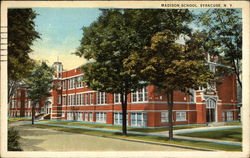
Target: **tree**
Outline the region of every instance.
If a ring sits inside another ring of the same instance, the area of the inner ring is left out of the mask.
[[[54,70],[48,66],[45,62],[41,62],[36,64],[35,67],[32,72],[25,81],[26,85],[27,83],[28,97],[31,99],[32,103],[32,124],[34,124],[35,110],[36,105],[40,103],[41,103],[42,100],[45,99],[50,96],[50,91],[53,87],[52,82],[53,84],[53,76]]]
[[[123,127],[123,134],[127,135],[126,122],[127,100],[127,95],[146,84],[146,82],[141,82],[136,74],[130,75],[127,68],[123,65],[123,61],[129,57],[132,52],[142,49],[145,45],[149,45],[150,43],[151,36],[161,29],[171,28],[179,35],[184,33],[186,34],[191,32],[185,25],[192,20],[192,15],[189,11],[184,9],[183,10],[173,9],[175,10],[153,9],[104,9],[101,16],[93,23],[89,27],[83,28],[84,35],[81,41],[81,45],[78,49],[75,54],[79,56],[83,56],[87,59],[91,59],[94,61],[83,66],[84,77],[84,81],[89,83],[90,87],[95,90],[111,93],[119,93],[121,97],[123,121],[122,125]]]
[[[8,94],[9,100],[13,95],[20,82],[23,78],[27,77],[30,72],[31,74],[31,71],[34,65],[34,61],[29,57],[29,53],[32,52],[31,46],[36,39],[40,38],[39,34],[35,29],[35,25],[34,20],[37,14],[31,9],[9,9],[8,12],[8,85],[9,89],[8,90]]]
[[[213,74],[209,72],[209,70],[206,65],[206,61],[203,54],[199,52],[199,46],[195,46],[196,41],[188,41],[186,46],[182,45],[175,42],[178,37],[176,34],[169,30],[165,30],[155,34],[151,40],[151,45],[145,47],[141,50],[130,55],[128,59],[124,61],[124,65],[128,68],[131,75],[135,74],[139,76],[144,80],[154,85],[167,95],[167,100],[168,115],[169,125],[169,140],[173,140],[173,130],[172,115],[173,105],[174,91],[178,91],[187,92],[191,89],[197,89],[201,86],[205,86],[208,82],[212,80]]]
[[[226,67],[218,67],[224,71],[223,75],[228,74],[233,72],[236,75],[238,83],[242,89],[241,75],[242,45],[242,21],[241,14],[239,9],[210,9],[200,15],[197,22],[201,25],[202,30],[206,37],[203,41],[203,46],[206,52],[213,55],[219,56],[221,65],[226,65]]]

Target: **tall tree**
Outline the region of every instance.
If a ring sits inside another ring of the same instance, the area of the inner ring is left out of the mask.
[[[198,22],[200,25],[202,30],[206,37],[203,41],[203,46],[206,52],[212,55],[219,56],[220,60],[219,61],[221,65],[225,65],[228,67],[218,67],[228,74],[233,72],[236,75],[239,86],[242,87],[241,74],[242,68],[241,70],[242,50],[242,20],[241,13],[239,9],[210,9],[200,15],[199,14]]]
[[[36,64],[32,72],[25,81],[26,85],[27,83],[28,97],[31,99],[32,103],[32,124],[34,124],[35,113],[35,109],[37,105],[37,104],[41,103],[42,100],[45,99],[50,96],[50,91],[53,87],[53,79],[54,69],[48,66],[45,62],[41,62]]]
[[[40,38],[39,34],[35,29],[35,25],[34,20],[37,15],[32,9],[9,9],[8,12],[8,88],[8,94],[9,100],[15,91],[18,86],[19,82],[30,73],[33,67],[34,63],[34,61],[29,57],[29,53],[32,52],[31,46],[36,39]]]
[[[167,95],[167,100],[169,131],[169,140],[173,140],[173,126],[172,117],[173,105],[174,91],[188,92],[189,89],[196,89],[200,86],[206,86],[209,81],[212,80],[213,74],[209,72],[209,68],[205,65],[206,61],[203,54],[199,52],[199,46],[195,46],[196,41],[191,41],[187,42],[187,46],[181,45],[174,42],[178,39],[178,35],[169,30],[165,30],[155,34],[151,40],[151,45],[146,47],[139,51],[132,53],[128,59],[124,61],[124,65],[128,68],[131,75],[135,74],[139,76],[144,80],[154,85]]]
[[[85,58],[94,60],[94,61],[83,66],[84,76],[84,80],[89,83],[91,88],[95,90],[111,93],[119,93],[121,97],[123,120],[122,127],[123,125],[123,135],[127,134],[126,120],[127,102],[127,95],[137,89],[142,87],[147,82],[140,82],[140,80],[136,74],[130,75],[127,68],[123,65],[123,61],[128,58],[131,53],[140,49],[150,44],[150,40],[153,35],[160,30],[171,28],[177,35],[190,33],[190,29],[185,25],[192,20],[192,14],[187,10],[182,10],[174,9],[176,10],[144,9],[103,9],[101,15],[96,22],[92,23],[89,27],[83,29],[84,35],[81,41],[81,45],[78,49],[75,54],[79,56],[84,56]]]

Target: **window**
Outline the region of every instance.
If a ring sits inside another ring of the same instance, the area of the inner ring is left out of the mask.
[[[106,112],[96,112],[96,122],[105,123],[106,123]]]
[[[186,121],[186,112],[176,112],[176,121]]]
[[[86,105],[89,104],[88,95],[88,93],[86,93],[85,96],[85,103]]]
[[[73,94],[69,95],[68,96],[68,105],[74,105],[75,103],[75,95]]]
[[[146,113],[143,113],[139,112],[137,113],[131,113],[131,126],[137,126],[142,127],[146,126],[147,118]]]
[[[78,76],[80,77],[76,77],[76,87],[79,88],[83,87],[83,80],[82,82],[83,76]]]
[[[91,113],[93,112],[89,113],[89,121],[91,121],[92,123],[93,119],[93,113]]]
[[[211,109],[211,108],[215,108],[216,106],[216,101],[212,99],[208,99],[206,102],[206,108]]]
[[[67,89],[66,88],[66,80],[63,80],[62,83],[63,90]]]
[[[61,95],[58,95],[58,104],[61,104]]]
[[[69,84],[68,85],[68,89],[72,89],[75,88],[75,84],[74,86],[75,82],[75,78],[72,78],[68,80]]]
[[[168,122],[168,112],[161,112],[161,122],[163,123],[164,122]]]
[[[82,113],[80,112],[78,112],[78,119],[76,120],[81,121],[82,121]]]
[[[225,122],[226,121],[226,117],[224,116],[226,116],[226,112],[222,112],[222,121]]]
[[[83,105],[84,104],[83,100],[84,102],[84,94],[82,94],[84,93],[80,94],[80,105]]]
[[[118,94],[114,94],[114,103],[116,104],[120,104],[121,102],[120,96],[122,95]]]
[[[79,94],[76,94],[76,105],[79,105],[80,99],[79,101],[80,97],[79,99]]]
[[[132,93],[132,102],[143,102],[148,100],[148,92],[147,87],[143,87],[145,88],[140,89],[135,92]]]
[[[114,96],[114,103],[117,104],[121,104],[121,94],[119,94],[115,93]],[[125,100],[125,96],[123,96],[124,101]]]
[[[233,111],[228,111],[227,114],[227,121],[233,121]]]
[[[66,105],[66,96],[63,96],[62,99],[62,105]]]
[[[89,95],[90,99],[90,103],[92,106],[93,102],[93,94],[91,93]]]
[[[89,121],[88,118],[88,113],[86,112],[85,111],[84,116],[85,117],[84,121]]]
[[[106,104],[106,93],[104,92],[97,92],[97,104]]]
[[[28,108],[32,107],[31,106],[31,100],[29,100],[28,103]]]
[[[122,123],[123,117],[122,112],[115,112],[114,115],[114,124],[118,124],[121,125]],[[128,113],[126,117],[127,123],[128,125]]]

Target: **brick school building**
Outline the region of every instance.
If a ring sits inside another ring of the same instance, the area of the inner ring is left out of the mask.
[[[48,119],[54,119],[76,121],[91,123],[100,123],[112,125],[122,125],[122,112],[120,98],[119,94],[110,94],[103,92],[98,92],[91,89],[81,82],[80,82],[83,75],[79,67],[68,71],[63,71],[63,64],[60,62],[55,62],[53,66],[55,67],[56,73],[54,77],[54,84],[57,88],[51,91],[51,97],[48,98],[50,104],[40,103],[35,110],[37,115],[43,114]],[[175,125],[198,124],[208,124],[212,123],[233,121],[238,120],[238,115],[239,111],[237,105],[237,85],[235,75],[223,77],[220,83],[216,83],[206,89],[202,88],[198,90],[192,90],[190,95],[176,91],[174,93],[173,121]],[[128,126],[141,127],[162,127],[168,125],[168,111],[166,97],[157,90],[153,85],[150,85],[128,95],[127,116],[127,122]],[[9,104],[9,109],[8,113],[10,117],[31,117],[31,102],[29,99],[25,88],[19,88]],[[215,66],[211,61],[210,65],[211,71],[215,70]]]

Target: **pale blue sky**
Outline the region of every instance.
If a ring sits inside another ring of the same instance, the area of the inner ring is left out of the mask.
[[[32,58],[42,60],[47,60],[50,65],[57,60],[57,56],[59,57],[59,61],[62,61],[65,69],[72,69],[84,63],[86,61],[83,59],[71,54],[71,53],[75,51],[77,47],[79,47],[82,36],[82,32],[81,28],[84,26],[89,26],[99,16],[100,12],[98,8],[38,8],[33,8],[38,15],[35,20],[36,29],[41,35],[41,39],[35,40],[33,47],[32,47],[34,51],[31,55]]]
[[[57,57],[59,57],[59,61],[63,62],[64,68],[68,70],[75,68],[86,62],[86,60],[82,58],[76,56],[72,54],[80,44],[80,41],[83,35],[81,28],[84,26],[88,26],[97,19],[101,12],[98,8],[33,8],[38,15],[35,20],[36,29],[41,35],[41,39],[35,40],[33,47],[33,52],[30,57],[39,60],[46,60],[50,66],[53,62],[57,61]],[[190,10],[196,14],[207,9],[192,9]],[[198,29],[198,27],[194,24],[189,25],[194,29]],[[178,41],[183,42],[183,38]]]

